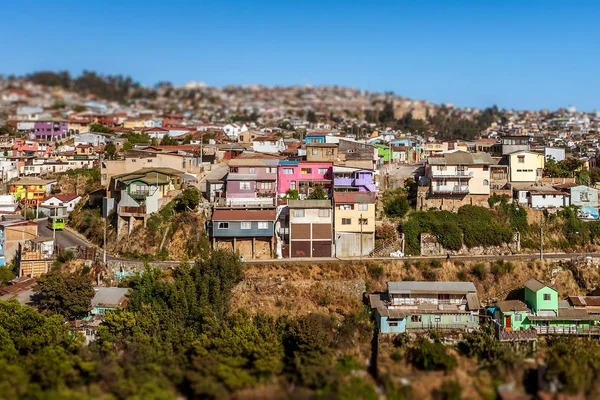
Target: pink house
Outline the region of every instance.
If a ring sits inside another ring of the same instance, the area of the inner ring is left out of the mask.
[[[331,162],[320,162],[298,161],[283,160],[279,162],[278,173],[278,194],[282,197],[286,195],[289,190],[298,190],[301,198],[310,194],[315,186],[320,185],[324,187],[327,192],[331,192],[332,182],[332,168],[333,166]]]

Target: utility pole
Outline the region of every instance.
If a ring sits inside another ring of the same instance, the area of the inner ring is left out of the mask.
[[[363,215],[361,212],[359,221],[360,229],[360,257],[362,263],[363,251]]]
[[[543,215],[540,215],[540,260],[544,261],[543,260]]]

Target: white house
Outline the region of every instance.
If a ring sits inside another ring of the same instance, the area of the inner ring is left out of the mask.
[[[55,194],[49,196],[40,202],[40,206],[44,207],[66,207],[67,212],[73,211],[78,202],[81,200],[81,196],[74,194]]]
[[[236,139],[237,137],[240,133],[248,131],[248,127],[244,124],[240,126],[240,125],[235,123],[233,124],[228,124],[223,127],[223,131],[231,138]]]
[[[285,150],[286,148],[283,138],[265,137],[259,137],[255,138],[252,144],[254,152],[269,153],[279,153]]]
[[[106,137],[101,134],[91,132],[89,133],[84,133],[79,135],[75,137],[74,142],[75,147],[80,144],[89,144],[93,146],[98,146],[106,144]]]
[[[563,161],[565,158],[565,150],[564,148],[556,147],[545,147],[544,152],[545,159],[547,162],[550,157],[552,157],[556,162]]]
[[[530,190],[529,193],[529,204],[531,208],[536,209],[557,208],[568,207],[570,203],[570,198],[569,194],[564,192],[553,190]]]

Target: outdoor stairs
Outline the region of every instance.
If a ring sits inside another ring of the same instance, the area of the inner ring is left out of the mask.
[[[399,235],[397,235],[393,238],[387,239],[382,242],[370,252],[368,256],[372,258],[385,257],[389,257],[390,253],[396,251],[401,250],[401,240]]]

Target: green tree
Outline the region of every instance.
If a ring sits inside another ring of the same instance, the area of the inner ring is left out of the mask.
[[[200,202],[200,192],[195,188],[191,187],[184,190],[180,195],[175,198],[174,211],[180,213],[188,211],[192,212],[196,210]]]
[[[58,271],[52,271],[37,278],[37,284],[34,289],[33,303],[41,310],[46,310],[60,314],[69,319],[74,319],[82,316],[91,310],[91,301],[95,293],[89,278],[82,273],[65,273]]]
[[[410,204],[406,195],[405,190],[401,189],[393,189],[385,192],[383,198],[383,209],[385,213],[388,217],[395,218],[401,218],[406,215],[410,208]]]
[[[315,113],[313,110],[309,110],[306,118],[309,123],[317,123],[318,121]]]
[[[166,146],[178,145],[179,143],[176,139],[168,135],[165,135],[162,139],[159,145]]]
[[[307,198],[307,199],[312,200],[323,200],[327,199],[327,194],[322,185],[315,185],[312,192],[311,192]]]
[[[116,158],[116,155],[117,153],[115,144],[112,142],[108,142],[110,143],[107,143],[104,149],[105,158],[109,160],[112,160]]]
[[[113,131],[111,129],[104,125],[98,123],[94,123],[90,125],[90,132],[107,133],[113,133]]]

